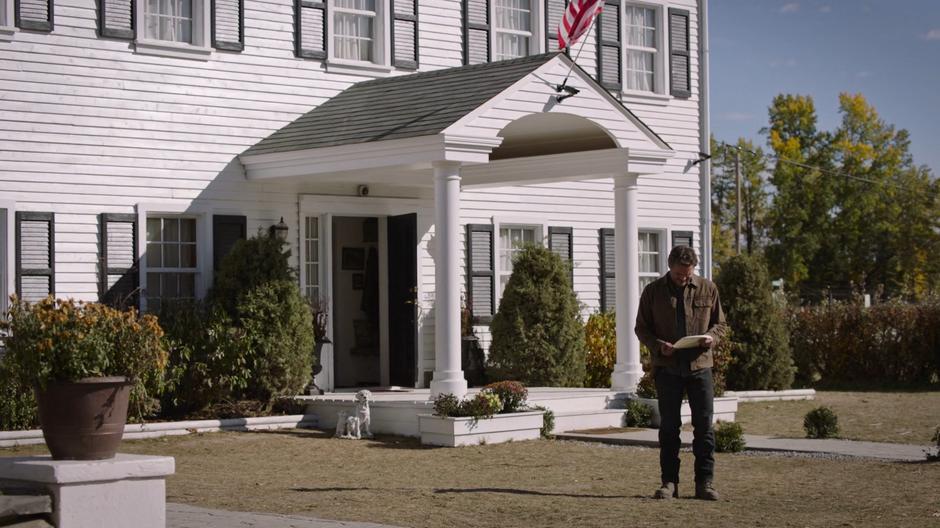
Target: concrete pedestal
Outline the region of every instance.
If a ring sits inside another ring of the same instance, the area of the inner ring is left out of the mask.
[[[57,528],[125,528],[130,525],[139,528],[165,528],[166,519],[165,492],[165,478],[174,473],[175,463],[173,457],[163,457],[123,454],[118,454],[114,459],[99,461],[55,461],[48,457],[22,457],[0,458],[0,480],[21,482],[25,485],[47,489],[53,497],[53,520]]]

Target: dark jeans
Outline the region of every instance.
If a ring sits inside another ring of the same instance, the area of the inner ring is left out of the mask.
[[[714,459],[715,439],[712,425],[713,411],[713,379],[711,369],[693,371],[688,376],[679,376],[658,368],[655,379],[659,411],[661,419],[659,431],[661,476],[663,482],[679,483],[680,458],[679,460],[681,418],[680,413],[683,396],[683,392],[687,392],[690,406],[694,431],[693,450],[695,458],[695,482],[712,481],[714,470]]]

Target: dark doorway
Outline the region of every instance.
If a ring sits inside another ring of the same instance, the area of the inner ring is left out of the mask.
[[[417,281],[417,214],[407,214],[405,215],[389,217],[387,223],[388,239],[389,365],[390,384],[405,387],[414,387],[416,378],[417,307],[416,303]]]

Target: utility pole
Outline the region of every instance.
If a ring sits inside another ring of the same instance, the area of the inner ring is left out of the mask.
[[[740,167],[740,148],[735,147],[735,170],[736,192],[736,218],[735,241],[735,250],[737,255],[741,255],[741,248],[742,214],[742,181]]]

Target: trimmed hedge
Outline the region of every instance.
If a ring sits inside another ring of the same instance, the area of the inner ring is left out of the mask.
[[[789,318],[789,329],[792,351],[797,368],[797,383],[804,386],[920,386],[940,383],[940,300],[932,299],[924,303],[912,304],[894,301],[874,305],[868,308],[857,302],[835,302],[825,305],[792,309]]]

